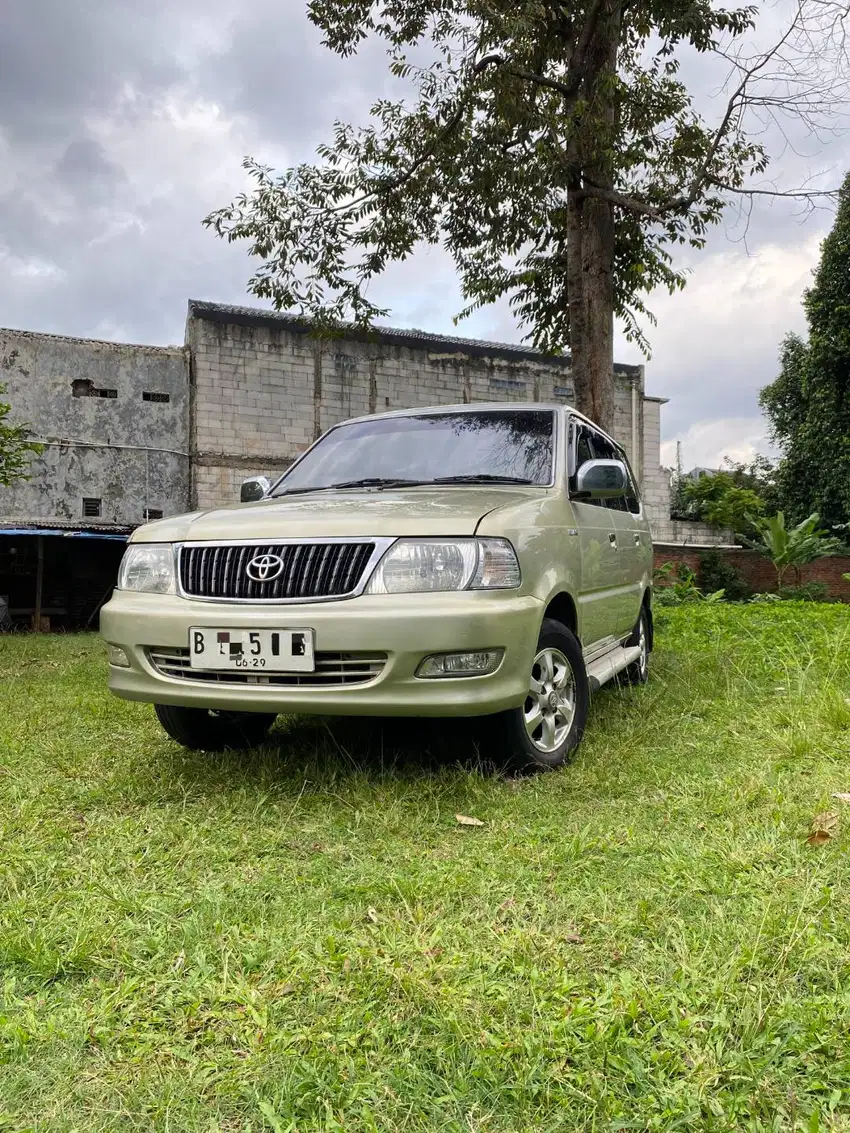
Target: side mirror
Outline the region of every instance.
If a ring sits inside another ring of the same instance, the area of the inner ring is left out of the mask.
[[[267,494],[271,487],[271,483],[268,478],[261,476],[246,479],[242,483],[240,493],[240,502],[252,502],[262,500]]]
[[[625,466],[621,461],[615,460],[595,459],[587,461],[579,467],[577,474],[577,496],[586,499],[604,499],[615,498],[626,494],[628,486],[628,474]]]

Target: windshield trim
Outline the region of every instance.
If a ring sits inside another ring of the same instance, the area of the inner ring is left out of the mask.
[[[550,490],[558,484],[562,466],[562,435],[564,414],[560,406],[542,406],[536,403],[528,404],[517,402],[505,403],[503,407],[495,407],[490,403],[476,405],[472,403],[466,408],[430,406],[426,408],[392,413],[369,415],[348,419],[338,422],[323,433],[291,463],[269,489],[266,499],[273,499],[278,488],[294,469],[311,453],[313,449],[334,431],[353,423],[373,419],[378,420],[383,419],[430,416],[453,412],[458,415],[470,412],[515,412],[525,410],[551,413],[554,419],[554,425],[552,437],[553,445],[550,480],[546,483],[524,486]],[[483,485],[444,484],[440,487],[479,487]]]

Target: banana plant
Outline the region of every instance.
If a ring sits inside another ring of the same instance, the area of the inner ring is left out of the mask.
[[[787,528],[784,514],[781,510],[773,517],[747,516],[760,537],[756,540],[747,540],[748,544],[771,559],[777,572],[777,591],[781,590],[787,570],[792,569],[799,585],[801,567],[823,557],[836,554],[843,546],[842,541],[830,535],[828,531],[819,527],[820,518],[818,513],[814,513],[794,527]]]

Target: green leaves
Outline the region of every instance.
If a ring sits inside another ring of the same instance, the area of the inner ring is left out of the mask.
[[[829,535],[828,531],[819,527],[820,517],[815,512],[793,528],[787,528],[784,512],[780,511],[773,517],[748,516],[749,520],[758,532],[761,541],[749,543],[772,560],[777,571],[778,588],[781,588],[786,571],[792,567],[798,574],[801,567],[820,558],[836,554],[842,549],[842,541]]]
[[[277,176],[251,160],[246,163],[254,189],[206,218],[205,224],[227,240],[247,240],[260,265],[248,286],[254,294],[329,326],[348,320],[363,326],[388,313],[369,298],[372,281],[392,262],[407,259],[420,245],[442,245],[457,266],[464,304],[461,316],[505,298],[533,344],[550,353],[571,349],[580,409],[613,411],[611,315],[620,319],[628,338],[649,355],[647,295],[656,288],[678,291],[686,283],[672,256],[681,247],[701,248],[729,199],[766,168],[768,157],[759,139],[746,131],[747,85],[734,54],[735,41],[754,26],[756,6],[726,9],[705,0],[645,0],[628,6],[616,0],[555,4],[530,0],[310,0],[307,12],[330,50],[348,57],[369,37],[385,43],[393,93],[375,103],[366,125],[335,124],[331,141],[318,149],[318,163],[297,166]],[[714,124],[703,117],[678,72],[683,52],[721,52],[739,72]],[[788,39],[768,70],[776,88],[766,106],[781,105],[786,80],[803,106],[806,83],[794,71],[794,49]],[[815,24],[808,23],[801,48],[814,56]]]
[[[33,455],[39,455],[43,450],[43,446],[29,440],[29,427],[24,424],[12,425],[6,422],[11,410],[11,405],[0,399],[0,487],[9,487],[15,481],[29,479],[28,471]],[[0,384],[0,398],[6,391],[6,387]]]
[[[783,449],[783,459],[780,468],[780,492],[787,511],[797,519],[816,509],[827,526],[838,531],[850,521],[850,320],[847,313],[847,300],[850,293],[850,174],[842,189],[834,227],[823,243],[822,256],[813,287],[804,294],[804,306],[809,327],[808,342],[795,335],[788,335],[782,345],[780,375],[760,393],[760,403],[771,423],[773,437]]]

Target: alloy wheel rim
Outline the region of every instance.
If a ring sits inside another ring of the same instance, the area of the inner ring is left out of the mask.
[[[641,624],[639,642],[640,652],[639,661],[639,665],[641,676],[646,674],[648,663],[647,637],[644,622],[642,617]]]
[[[576,712],[576,684],[572,666],[562,651],[552,647],[546,647],[538,652],[533,662],[528,691],[523,710],[525,728],[530,741],[537,750],[544,754],[551,754],[561,746],[572,728]]]

